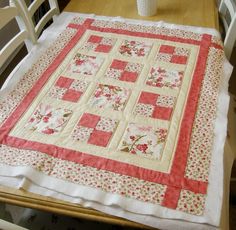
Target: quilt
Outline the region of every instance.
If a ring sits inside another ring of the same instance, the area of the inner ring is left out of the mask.
[[[79,191],[79,197],[100,202],[105,205],[109,205],[105,197],[114,195],[134,202],[141,202],[145,206],[156,207],[161,210],[173,210],[186,214],[188,220],[193,216],[203,216],[206,212],[206,200],[208,196],[209,173],[215,136],[214,132],[220,83],[222,79],[224,54],[221,40],[216,36],[166,27],[160,27],[81,17],[75,17],[60,35],[23,76],[15,87],[6,95],[0,99],[0,163],[2,168],[9,167],[22,170],[22,174],[39,185],[42,179],[50,184],[54,178],[72,184],[74,188],[81,186],[91,191],[90,196]],[[119,207],[126,209],[126,204],[118,202]],[[60,186],[56,186],[52,189],[60,191]],[[6,171],[2,170],[1,175],[7,176]],[[40,175],[38,182],[35,175]],[[35,173],[29,173],[31,169]]]

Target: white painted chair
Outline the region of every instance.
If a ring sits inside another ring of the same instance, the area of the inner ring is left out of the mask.
[[[229,60],[232,53],[233,49],[236,39],[236,6],[234,0],[221,0],[220,6],[219,7],[219,11],[220,15],[224,28],[225,32],[224,47],[226,56],[228,60]]]
[[[34,21],[33,17],[35,13],[39,8],[45,1],[46,0],[35,0],[27,7],[25,0],[10,0],[10,5],[16,6],[20,11],[24,13],[27,20],[27,22],[30,26],[30,31],[29,29],[30,36],[33,42],[36,43],[38,38],[46,24],[57,15],[60,14],[57,0],[48,0],[50,9],[48,11],[39,21],[37,24]]]
[[[26,19],[24,15],[21,15],[18,11],[16,7],[6,7],[4,8],[0,8],[0,29],[4,28],[5,26],[7,29],[7,25],[11,20],[21,18],[20,22],[21,24],[19,25],[20,29],[19,33],[16,34],[11,40],[6,43],[4,47],[0,50],[0,69],[1,71],[6,68],[6,63],[18,52],[25,42],[28,52],[30,51],[33,45],[30,39],[29,32],[28,34],[29,26]]]

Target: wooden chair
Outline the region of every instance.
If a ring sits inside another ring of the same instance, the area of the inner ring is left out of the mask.
[[[219,11],[221,20],[224,27],[225,33],[224,43],[225,53],[228,60],[230,59],[233,49],[236,39],[236,6],[234,0],[221,0],[220,6],[219,7]]]
[[[10,0],[10,5],[16,6],[25,16],[27,20],[27,22],[30,26],[30,31],[29,29],[30,36],[33,42],[36,43],[38,38],[46,24],[57,15],[60,14],[57,0],[48,0],[50,9],[47,12],[39,21],[38,23],[35,23],[34,18],[33,18],[35,13],[45,1],[46,0],[35,0],[27,7],[25,0]]]
[[[4,8],[0,8],[0,19],[1,17],[0,24],[0,29],[1,29],[7,26],[7,24],[12,20],[21,18],[19,19],[21,20],[17,20],[20,24],[19,23],[20,30],[11,40],[6,43],[0,51],[0,70],[3,71],[6,67],[7,62],[13,57],[16,52],[20,50],[20,49],[23,45],[25,42],[28,52],[30,51],[33,45],[30,39],[29,32],[28,34],[29,28],[29,24],[27,24],[27,21],[24,15],[19,12],[16,7],[6,7]]]

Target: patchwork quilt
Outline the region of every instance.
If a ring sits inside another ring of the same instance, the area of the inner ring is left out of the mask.
[[[209,175],[214,138],[214,131],[220,82],[222,77],[224,53],[220,39],[214,36],[176,29],[80,17],[75,17],[67,27],[39,59],[24,75],[15,87],[0,102],[0,164],[5,167],[25,168],[23,175],[39,184],[41,183],[26,173],[28,168],[47,179],[59,179],[75,186],[82,186],[92,191],[116,196],[155,207],[174,210],[194,216],[202,216],[206,211],[206,199],[208,195]],[[80,194],[81,198],[87,198],[85,194]],[[105,205],[106,201],[97,200]],[[55,186],[55,191],[61,188]]]

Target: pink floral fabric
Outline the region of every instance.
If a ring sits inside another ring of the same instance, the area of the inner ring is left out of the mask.
[[[112,62],[105,75],[105,77],[112,78],[117,80],[131,82],[135,82],[137,79],[143,67],[143,64],[137,63],[135,63],[114,59]]]
[[[68,65],[66,70],[68,75],[75,73],[86,75],[95,75],[98,71],[104,60],[104,59],[100,57],[84,55],[79,53],[77,53],[73,59]]]
[[[95,91],[89,102],[90,105],[93,106],[101,108],[109,108],[113,109],[117,111],[121,111],[123,110],[131,92],[130,89],[123,88],[116,86],[99,84],[95,90]]]
[[[117,39],[109,37],[104,37],[95,35],[91,35],[89,38],[81,48],[81,50],[90,51],[106,53],[109,53],[114,45],[115,45]]]
[[[54,108],[50,105],[41,103],[33,113],[25,126],[25,128],[29,129],[30,130],[39,132],[44,134],[53,135],[59,133],[63,128],[69,119],[72,113],[72,111],[67,109],[59,108]]]
[[[173,89],[179,89],[181,85],[183,77],[184,72],[183,71],[171,70],[161,67],[157,66],[156,67],[152,67],[148,75],[148,77],[146,83],[148,85],[162,88],[163,87],[167,87]]]
[[[157,128],[159,129],[154,130],[152,126],[148,126],[132,123],[130,123],[127,128],[122,140],[120,147],[120,150],[129,153],[138,155],[144,157],[160,160],[161,156],[162,156],[162,152],[167,135],[167,130],[162,128]]]
[[[134,114],[153,118],[157,119],[170,120],[174,106],[175,106],[176,97],[164,95],[161,95],[143,91],[140,95],[137,103],[134,109]]]
[[[119,53],[123,55],[123,56],[132,57],[147,57],[152,47],[152,43],[150,42],[144,42],[136,41],[124,40],[121,45],[119,49]]]
[[[118,122],[117,120],[112,119],[105,117],[103,117],[88,113],[84,113],[81,118],[79,122],[73,131],[72,138],[78,141],[85,142],[96,145],[106,147],[108,144],[111,138],[113,133],[117,126]]]
[[[62,100],[73,102],[78,102],[80,98],[88,86],[90,84],[86,81],[83,81],[71,79],[66,77],[60,76],[58,80],[57,80],[55,84],[50,90],[48,94],[50,97]]]
[[[157,55],[156,60],[161,61],[168,62],[176,64],[186,64],[188,59],[189,53],[190,55],[190,50],[186,48],[172,46],[170,45],[161,45]]]

